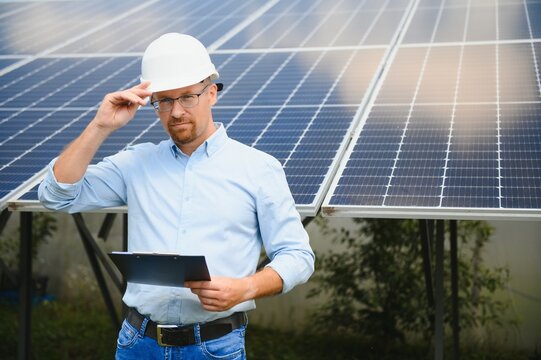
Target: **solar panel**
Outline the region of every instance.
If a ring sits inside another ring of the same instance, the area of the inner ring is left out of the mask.
[[[326,2],[322,0],[312,1],[282,1],[222,45],[223,49],[266,48],[330,47],[368,45],[388,45],[391,41],[402,18],[410,5],[410,1],[405,0],[385,1],[375,0]]]
[[[140,58],[146,45],[160,34],[169,31],[191,33],[208,46],[225,86],[214,109],[215,120],[223,123],[231,137],[274,155],[283,165],[295,200],[302,215],[313,215],[317,212],[368,95],[378,77],[402,22],[411,8],[411,1],[344,0],[332,3],[319,1],[190,1],[155,1],[134,3],[116,2],[59,2],[12,6],[13,15],[3,27],[0,37],[0,53],[21,56],[21,60],[7,65],[0,73],[0,183],[2,187],[0,206],[19,198],[28,206],[37,206],[36,185],[43,173],[44,166],[78,135],[91,118],[105,93],[132,86],[139,81]],[[158,142],[167,137],[150,106],[141,110],[130,124],[113,135],[102,145],[93,162],[119,151],[129,143]],[[36,33],[44,35],[43,26],[50,26],[52,33],[47,40],[34,45]],[[14,29],[17,20],[32,27],[33,31]],[[58,21],[52,24],[46,13],[52,13]],[[130,11],[114,11],[109,6]],[[32,24],[33,12],[39,13]]]
[[[105,93],[138,83],[140,57],[146,45],[164,31],[187,32],[201,39],[208,47],[226,85],[214,110],[216,120],[224,123],[231,137],[276,156],[282,163],[301,215],[315,215],[330,185],[330,190],[323,207],[326,213],[342,215],[491,217],[523,215],[537,216],[540,203],[540,122],[541,2],[512,0],[490,1],[413,1],[345,0],[332,3],[320,1],[185,1],[158,1],[120,2],[49,2],[0,4],[0,207],[17,197],[36,203],[36,184],[42,176],[44,166],[86,126]],[[112,136],[97,153],[94,161],[121,150],[126,144],[162,140],[166,136],[151,108],[144,108],[128,126]],[[334,180],[330,183],[344,154],[344,159]],[[354,138],[346,152],[351,132]]]
[[[376,89],[323,204],[323,210],[327,215],[348,216],[442,218],[538,218],[541,213],[541,82],[540,1],[464,1],[451,3],[444,1],[420,1]]]

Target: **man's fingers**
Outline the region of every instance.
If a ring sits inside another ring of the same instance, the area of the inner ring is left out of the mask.
[[[151,82],[149,81],[144,81],[138,84],[131,88],[134,89],[147,89],[150,85]]]
[[[191,292],[201,298],[213,299],[217,299],[219,294],[219,292],[215,290],[203,289],[197,288],[193,288],[192,287]]]
[[[223,311],[228,309],[245,300],[243,296],[245,292],[245,283],[242,279],[238,279],[216,276],[210,281],[186,281],[184,285],[191,290],[191,292],[197,296],[204,309],[211,311]]]
[[[216,293],[215,291],[207,290],[192,290],[192,292],[196,293],[203,308],[208,311],[222,311],[226,310],[231,306],[227,306],[227,302],[222,299],[213,297],[208,295],[208,293]]]
[[[138,104],[142,106],[146,104],[147,98],[151,96],[152,92],[147,89],[150,84],[150,81],[145,81],[129,89],[121,91],[116,92],[109,94],[110,98],[109,101],[115,105]]]
[[[220,293],[219,288],[213,285],[212,281],[189,281],[184,283],[187,288],[190,288],[192,293],[198,296],[202,304],[208,305],[215,304],[220,301]]]
[[[184,286],[192,289],[216,289],[212,281],[186,281]]]
[[[147,98],[151,96],[152,92],[148,90],[149,84],[150,86],[150,81],[145,81],[129,89],[128,91],[132,92],[141,98],[146,102]],[[145,104],[140,104],[143,105]]]
[[[142,98],[136,94],[130,91],[121,91],[123,92],[119,92],[111,94],[111,98],[108,100],[113,104],[119,106],[126,105],[128,106],[132,104],[137,104],[142,105],[142,106],[146,104],[146,100]]]
[[[194,292],[200,299],[203,302],[215,302],[220,301],[219,297],[216,297],[215,294],[209,293],[208,291],[202,290],[197,291],[196,289],[197,292]]]
[[[138,96],[146,101],[146,99],[152,95],[152,92],[148,90],[145,88],[135,88],[130,90],[132,92]]]

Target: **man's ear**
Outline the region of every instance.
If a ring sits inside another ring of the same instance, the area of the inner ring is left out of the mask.
[[[217,86],[214,82],[209,88],[208,93],[209,91],[209,101],[211,106],[215,105],[217,101]]]

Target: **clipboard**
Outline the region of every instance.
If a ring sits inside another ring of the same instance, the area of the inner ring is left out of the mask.
[[[111,259],[128,282],[155,285],[180,287],[184,287],[184,281],[209,281],[210,277],[206,261],[204,256],[198,256],[171,254],[147,253],[113,252],[108,254]]]

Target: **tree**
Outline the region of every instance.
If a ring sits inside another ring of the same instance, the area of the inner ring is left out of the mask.
[[[320,217],[316,220],[323,233],[335,243],[341,244],[345,251],[332,251],[326,254],[319,254],[314,278],[318,286],[310,292],[309,298],[326,294],[329,300],[319,307],[313,317],[316,328],[332,328],[339,332],[359,334],[374,342],[384,346],[390,342],[405,341],[407,334],[417,334],[428,340],[432,335],[431,310],[428,305],[424,277],[418,222],[414,220],[374,219],[354,219],[355,230],[331,228],[326,219]],[[502,314],[507,305],[505,301],[497,300],[492,296],[506,284],[509,274],[506,268],[487,269],[482,260],[482,252],[493,230],[485,221],[460,221],[458,227],[459,251],[459,305],[461,330],[491,323],[503,326]],[[449,263],[445,267],[445,288],[450,289]],[[446,317],[444,322],[449,323],[451,318]],[[450,314],[449,307],[444,313]],[[449,254],[444,257],[448,262]]]

